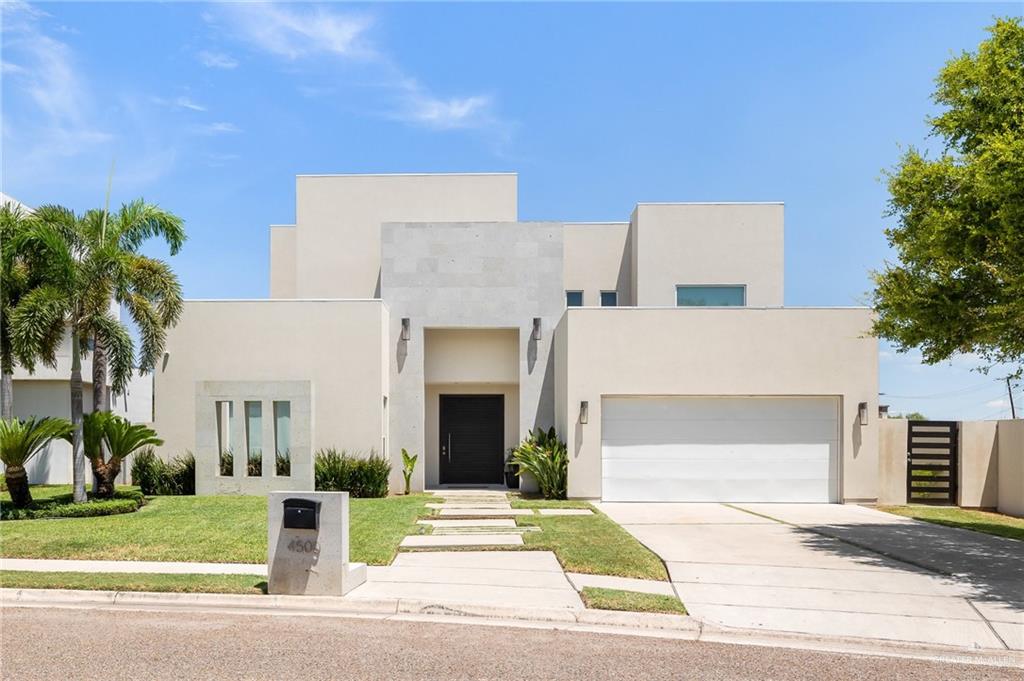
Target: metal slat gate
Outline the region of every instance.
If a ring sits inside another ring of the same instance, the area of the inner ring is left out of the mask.
[[[958,460],[958,421],[916,421],[910,420],[908,424],[907,463],[907,502],[915,504],[957,505]]]

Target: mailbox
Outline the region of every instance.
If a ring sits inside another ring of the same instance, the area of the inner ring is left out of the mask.
[[[288,498],[283,501],[283,527],[287,529],[298,529],[317,530],[321,503],[313,500],[298,498]]]

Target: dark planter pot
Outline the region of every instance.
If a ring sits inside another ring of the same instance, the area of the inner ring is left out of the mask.
[[[518,475],[518,464],[507,463],[504,472],[505,484],[510,489],[519,489],[520,481]]]

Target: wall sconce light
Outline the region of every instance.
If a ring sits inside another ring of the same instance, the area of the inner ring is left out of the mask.
[[[867,402],[860,402],[858,406],[859,424],[862,426],[866,426],[868,423],[868,407]]]
[[[589,419],[589,405],[588,401],[581,401],[580,406],[580,411],[579,420],[581,424],[587,424]]]
[[[411,338],[411,325],[410,318],[401,318],[401,335],[400,337],[402,341],[409,341]]]
[[[541,326],[541,318],[535,317],[533,320],[532,339],[536,341],[540,341],[542,337]]]

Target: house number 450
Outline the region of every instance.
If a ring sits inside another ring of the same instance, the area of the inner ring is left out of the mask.
[[[287,545],[288,550],[300,553],[312,553],[316,551],[317,547],[315,541],[311,539],[303,540],[295,538]]]

